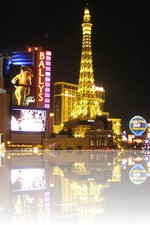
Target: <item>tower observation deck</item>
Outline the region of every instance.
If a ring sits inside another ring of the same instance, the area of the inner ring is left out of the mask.
[[[92,24],[91,19],[90,12],[87,6],[86,6],[84,10],[84,13],[82,27],[82,46],[81,59],[80,70],[78,87],[75,104],[71,114],[71,119],[93,119],[97,116],[102,114],[101,108],[100,105],[100,99],[96,97],[96,91],[94,78],[93,65],[92,53],[91,40],[91,32]]]

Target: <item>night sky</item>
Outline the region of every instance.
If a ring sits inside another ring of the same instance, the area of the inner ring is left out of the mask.
[[[104,86],[106,93],[105,111],[109,111],[111,119],[116,117],[122,119],[122,128],[127,130],[130,119],[135,115],[139,115],[145,118],[147,122],[150,122],[150,93],[149,77],[150,73],[150,1],[146,0],[128,0],[122,1],[114,0],[88,0],[93,25],[92,30],[92,43],[93,59],[95,82],[96,86]],[[58,81],[62,81],[78,83],[79,74],[82,36],[82,30],[81,26],[86,0],[45,0],[39,1],[29,0],[6,0],[0,3],[0,49],[16,47],[23,47],[27,45],[42,46],[44,49],[52,51],[52,78],[53,82]]]

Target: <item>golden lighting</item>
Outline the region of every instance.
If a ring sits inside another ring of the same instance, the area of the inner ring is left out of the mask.
[[[76,201],[76,205],[80,221],[83,222],[88,222],[93,221],[94,218],[97,213],[103,213],[104,211],[104,198],[103,198],[101,193],[102,185],[98,185],[94,182],[96,181],[82,181],[80,182],[72,182],[71,184],[71,188]]]
[[[83,34],[82,47],[81,61],[80,72],[78,89],[77,90],[76,101],[73,109],[71,115],[72,118],[78,118],[83,119],[87,117],[94,118],[98,115],[102,115],[100,104],[100,100],[101,99],[96,96],[96,90],[94,82],[93,65],[91,43],[91,28],[92,26],[90,13],[88,8],[85,8],[84,13],[82,27]],[[85,129],[86,128],[82,127],[83,131],[81,131],[81,126],[78,131],[74,129],[74,136],[77,137],[85,137]]]
[[[3,143],[1,144],[0,145],[0,156],[3,157],[5,156],[6,148],[5,149],[5,144]]]

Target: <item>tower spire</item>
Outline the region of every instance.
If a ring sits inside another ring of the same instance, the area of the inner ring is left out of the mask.
[[[76,101],[74,107],[72,111],[71,116],[73,119],[79,119],[94,118],[98,115],[101,115],[100,104],[99,100],[100,99],[96,98],[96,93],[94,77],[93,66],[92,52],[91,43],[91,31],[92,25],[90,12],[87,5],[85,6],[82,25],[82,50],[81,55],[80,70],[78,88],[76,97]]]

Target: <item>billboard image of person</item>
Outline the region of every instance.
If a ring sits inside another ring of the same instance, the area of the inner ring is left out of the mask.
[[[20,72],[16,74],[15,75],[12,79],[11,82],[13,85],[15,89],[14,94],[15,92],[15,97],[17,101],[17,105],[20,106],[28,105],[26,103],[26,98],[30,95],[31,87],[32,83],[33,73],[32,69],[27,66],[21,66],[20,68]]]

